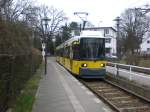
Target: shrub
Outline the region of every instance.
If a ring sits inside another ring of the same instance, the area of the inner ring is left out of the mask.
[[[34,48],[32,48],[31,36],[31,32],[30,28],[19,22],[17,23],[12,23],[0,21],[0,112],[2,112],[14,102],[18,94],[20,94],[21,90],[24,86],[24,85],[27,81],[34,73],[39,66],[42,60],[41,52]]]

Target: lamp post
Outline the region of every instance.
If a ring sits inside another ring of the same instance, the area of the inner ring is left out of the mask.
[[[44,35],[43,44],[45,45],[44,48],[43,53],[44,51],[43,55],[45,59],[45,71],[44,71],[46,76],[47,72],[47,40],[48,36],[47,38],[48,33],[47,29],[48,25],[48,21],[52,20],[47,17],[46,17],[41,20],[44,22],[45,30]]]
[[[116,43],[117,47],[117,54],[116,52],[117,56],[117,57],[121,58],[121,53],[119,52],[121,52],[119,48],[120,46],[119,45],[120,41],[119,43],[120,39],[120,24],[121,18],[118,16],[119,17],[115,17],[117,18],[113,20],[116,21],[117,31]]]

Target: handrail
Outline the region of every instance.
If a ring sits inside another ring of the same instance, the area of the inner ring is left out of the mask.
[[[129,65],[117,63],[107,62],[109,64],[110,63],[111,64],[124,66],[129,67],[131,67],[143,69],[150,70],[150,68],[146,67],[142,67],[133,65]]]
[[[107,64],[105,65],[113,67],[114,71],[114,75],[117,76],[121,75],[120,74],[120,72],[129,73],[128,76],[129,74],[129,80],[133,80],[133,75],[139,75],[143,76],[147,75],[149,78],[150,74],[149,76],[150,72],[150,68],[145,67],[141,67],[132,65],[129,65],[117,63],[107,62]],[[143,75],[139,73],[145,73]],[[110,64],[112,65],[107,65]],[[110,66],[113,65],[115,66]],[[125,71],[126,70],[128,71]]]

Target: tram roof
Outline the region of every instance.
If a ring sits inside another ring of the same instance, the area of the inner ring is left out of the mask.
[[[74,36],[60,45],[57,47],[55,48],[57,49],[65,47],[63,46],[67,46],[71,45],[72,42],[77,41],[78,41],[82,38],[105,38],[101,32],[97,31],[84,31],[82,32],[81,32],[80,36]]]

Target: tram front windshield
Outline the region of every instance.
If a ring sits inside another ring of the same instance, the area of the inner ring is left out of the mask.
[[[87,59],[89,60],[93,60],[104,59],[105,55],[105,40],[102,38],[82,38],[80,41],[80,58],[84,60],[84,59],[87,60]]]

